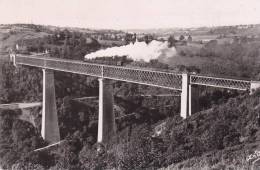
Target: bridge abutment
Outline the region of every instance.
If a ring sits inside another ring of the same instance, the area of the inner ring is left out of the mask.
[[[111,80],[100,78],[99,81],[99,109],[98,128],[98,140],[97,138],[98,143],[106,143],[114,136],[116,132],[115,117],[113,109],[114,102],[113,91],[113,86],[111,82]]]
[[[55,89],[54,80],[54,75],[53,71],[47,69],[43,69],[43,97],[42,116],[42,121],[41,134],[44,140],[45,140],[50,143],[54,143],[60,141],[60,135],[58,123],[58,119],[56,103]]]

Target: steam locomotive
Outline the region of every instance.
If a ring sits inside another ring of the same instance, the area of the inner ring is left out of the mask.
[[[131,63],[132,61],[133,63],[133,60],[128,58],[127,56],[113,56],[111,57],[105,56],[103,57],[97,57],[93,59],[89,59],[85,58],[84,61],[90,63],[94,63],[108,65],[120,66],[124,66]]]

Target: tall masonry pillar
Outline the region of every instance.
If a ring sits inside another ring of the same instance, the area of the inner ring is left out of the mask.
[[[113,110],[114,99],[113,96],[113,87],[111,81],[107,79],[100,78],[99,81],[99,109],[98,128],[98,140],[97,138],[98,143],[106,143],[114,136],[116,132],[115,117]]]
[[[182,85],[181,100],[181,113],[180,113],[182,118],[186,119],[189,114],[189,75],[185,73],[183,74],[182,75]]]
[[[197,85],[191,85],[190,83],[189,88],[189,115],[193,115],[192,114],[197,112],[200,111],[199,100],[199,91]]]
[[[47,69],[43,69],[43,91],[42,120],[41,134],[44,140],[45,140],[51,144],[60,141],[60,135],[58,123],[57,109],[56,104],[55,88],[54,83],[54,75],[53,71]]]

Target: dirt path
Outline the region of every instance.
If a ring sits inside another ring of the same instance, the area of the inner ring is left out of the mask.
[[[37,107],[42,105],[42,103],[40,102],[35,102],[33,103],[16,103],[4,104],[0,104],[0,109],[13,109],[11,110],[18,109],[23,109]]]

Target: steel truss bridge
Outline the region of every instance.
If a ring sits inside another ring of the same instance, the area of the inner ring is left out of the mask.
[[[161,71],[157,71],[146,69],[138,68],[133,68],[114,66],[98,64],[84,62],[82,61],[54,58],[49,57],[49,55],[44,53],[45,54],[30,55],[32,56],[16,54],[14,58],[14,63],[17,65],[23,65],[59,71],[79,74],[91,76],[108,79],[121,81],[140,84],[182,91],[182,80],[183,74],[171,72]],[[242,80],[225,78],[209,76],[190,74],[188,82],[189,84],[198,85],[217,87],[222,88],[240,90],[250,90],[251,85],[251,81],[247,80]]]
[[[10,58],[15,65],[22,65],[40,68],[43,70],[43,90],[42,113],[42,124],[41,133],[43,138],[52,144],[60,141],[60,137],[58,121],[55,92],[54,75],[53,70],[79,74],[97,77],[99,78],[99,101],[98,138],[98,142],[108,142],[116,132],[115,119],[113,108],[114,104],[113,87],[110,80],[122,81],[127,82],[164,88],[174,90],[181,91],[180,110],[180,116],[185,118],[200,110],[198,103],[198,91],[195,85],[211,86],[221,88],[241,90],[252,90],[260,87],[260,83],[251,81],[224,78],[208,76],[183,73],[182,74],[173,72],[157,71],[147,69],[123,67],[89,63],[79,61],[55,58],[49,57],[49,54],[43,53],[45,54],[31,55],[11,54]]]

